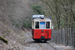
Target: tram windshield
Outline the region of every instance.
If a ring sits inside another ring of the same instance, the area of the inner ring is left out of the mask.
[[[35,22],[35,28],[38,29],[39,29],[39,22]]]
[[[50,29],[50,22],[46,21],[48,22],[35,22],[35,29]]]
[[[45,29],[45,22],[40,22],[40,29]]]
[[[46,22],[46,29],[50,29],[50,22]]]

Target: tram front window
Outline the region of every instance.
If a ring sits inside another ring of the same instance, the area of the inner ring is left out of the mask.
[[[49,29],[50,29],[50,22],[46,22],[46,28]]]
[[[39,22],[35,22],[35,28],[38,29],[39,29]]]
[[[40,22],[40,29],[45,29],[45,22]]]

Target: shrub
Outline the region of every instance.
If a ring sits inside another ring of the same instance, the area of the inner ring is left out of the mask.
[[[31,25],[31,21],[27,20],[23,20],[23,26],[21,27],[27,28],[31,28],[32,24]]]
[[[44,12],[42,10],[42,6],[40,5],[35,4],[30,7],[34,10],[33,11],[38,13],[39,14],[44,14]]]

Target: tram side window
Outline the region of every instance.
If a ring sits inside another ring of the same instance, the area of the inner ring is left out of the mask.
[[[38,29],[39,29],[39,22],[35,22],[35,28]]]
[[[49,29],[50,29],[50,22],[46,22],[46,28]]]

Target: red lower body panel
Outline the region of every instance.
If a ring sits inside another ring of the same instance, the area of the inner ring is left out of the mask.
[[[45,39],[51,39],[51,29],[32,29],[32,38],[35,39],[41,39],[41,37],[45,37]]]

